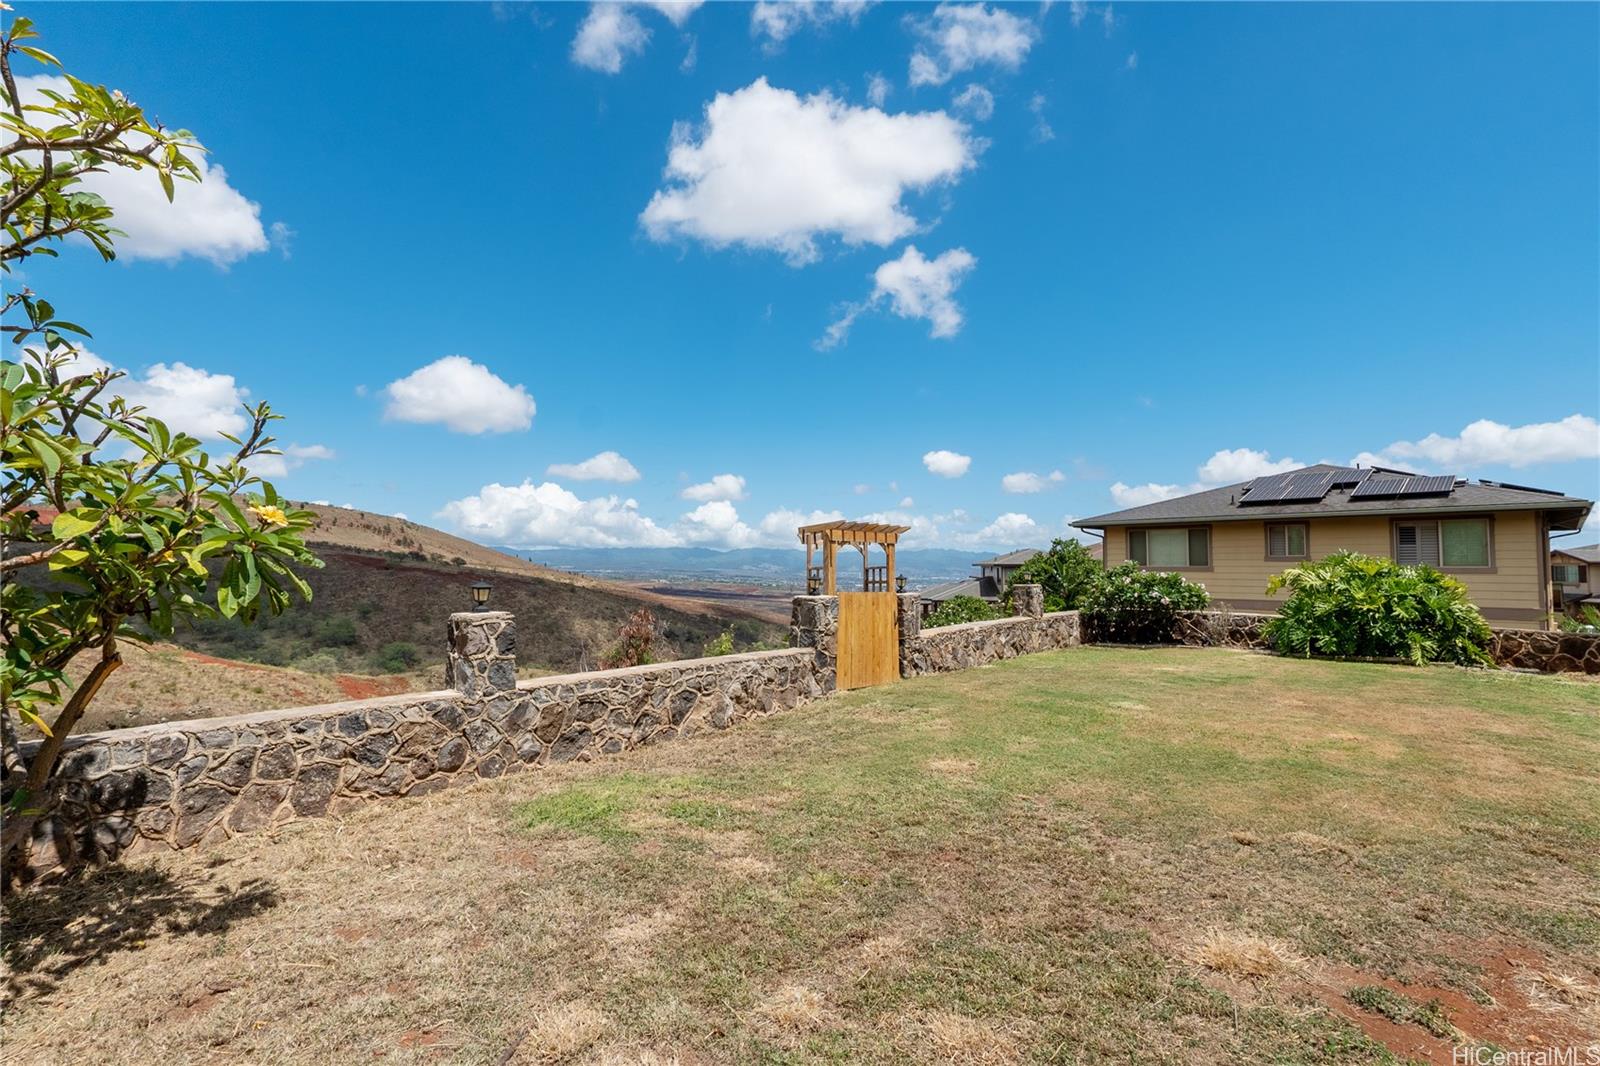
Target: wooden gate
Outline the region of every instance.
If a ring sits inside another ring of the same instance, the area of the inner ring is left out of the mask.
[[[844,690],[886,683],[899,679],[897,597],[893,592],[842,592],[838,594],[839,604],[837,671],[837,688]]]

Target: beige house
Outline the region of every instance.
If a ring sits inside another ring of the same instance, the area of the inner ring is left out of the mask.
[[[1448,475],[1429,477],[1376,468],[1318,465],[1076,521],[1072,525],[1104,536],[1104,562],[1109,568],[1131,558],[1147,568],[1179,572],[1206,587],[1214,599],[1239,610],[1274,610],[1282,600],[1266,596],[1268,578],[1288,567],[1344,549],[1393,558],[1404,564],[1429,564],[1464,581],[1488,622],[1499,627],[1543,628],[1559,605],[1551,581],[1550,533],[1580,530],[1594,503],[1555,492],[1488,481],[1471,482]]]
[[[1583,605],[1600,606],[1600,544],[1552,549],[1550,575],[1556,601],[1567,613],[1575,615]]]

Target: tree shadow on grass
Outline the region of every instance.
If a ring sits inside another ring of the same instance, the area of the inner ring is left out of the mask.
[[[236,922],[262,913],[281,902],[277,888],[264,879],[253,878],[235,886],[194,877],[180,879],[157,867],[106,865],[71,879],[5,895],[2,903],[4,972],[0,979],[4,1001],[47,995],[70,973],[161,936],[222,934]]]

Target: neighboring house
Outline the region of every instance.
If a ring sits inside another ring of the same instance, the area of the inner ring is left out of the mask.
[[[1550,578],[1556,602],[1566,613],[1575,615],[1582,605],[1600,606],[1600,544],[1567,548],[1553,548],[1550,555]]]
[[[1041,553],[1034,549],[1022,549],[972,564],[979,571],[975,577],[945,583],[921,591],[921,612],[925,616],[944,602],[959,596],[975,597],[997,604],[1004,594],[1008,580],[1019,567]]]
[[[1487,481],[1472,482],[1449,475],[1429,477],[1378,468],[1319,465],[1076,521],[1073,526],[1102,532],[1107,567],[1132,559],[1150,569],[1177,571],[1205,586],[1215,599],[1239,610],[1275,610],[1282,600],[1265,595],[1269,577],[1292,565],[1345,549],[1392,558],[1404,564],[1426,563],[1463,580],[1488,622],[1503,627],[1547,627],[1555,602],[1550,580],[1550,533],[1580,530],[1594,503],[1552,491]]]

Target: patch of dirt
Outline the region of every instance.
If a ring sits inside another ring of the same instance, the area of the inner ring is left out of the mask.
[[[356,700],[401,694],[409,690],[409,685],[403,677],[388,677],[341,674],[334,677],[335,682],[348,699]]]

